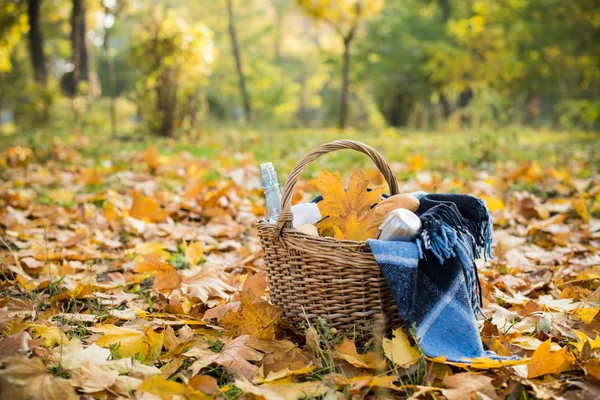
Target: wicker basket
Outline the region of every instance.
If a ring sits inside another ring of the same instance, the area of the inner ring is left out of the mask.
[[[397,183],[389,165],[375,149],[362,143],[348,140],[338,140],[317,147],[300,160],[291,172],[283,189],[281,212],[276,226],[263,220],[256,222],[267,266],[271,298],[275,304],[283,308],[285,317],[297,326],[308,319],[313,324],[319,316],[323,318],[329,326],[344,330],[353,329],[361,330],[370,325],[377,331],[386,330],[400,321],[395,302],[367,243],[308,235],[292,228],[291,200],[298,177],[309,164],[321,155],[340,149],[351,149],[367,154],[374,162],[388,183],[391,196],[398,193]]]

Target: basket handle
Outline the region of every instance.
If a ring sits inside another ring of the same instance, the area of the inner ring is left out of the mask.
[[[298,179],[307,166],[320,156],[337,150],[350,149],[358,151],[368,155],[373,161],[384,177],[389,187],[391,195],[398,194],[398,189],[397,182],[389,165],[380,154],[372,147],[360,142],[351,140],[338,140],[323,144],[315,148],[305,155],[296,165],[289,175],[282,192],[281,209],[277,223],[277,237],[283,228],[292,228],[293,215],[291,211],[291,204],[294,190]]]

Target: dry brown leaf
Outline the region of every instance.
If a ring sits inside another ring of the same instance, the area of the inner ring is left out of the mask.
[[[213,363],[223,366],[229,371],[237,375],[251,379],[259,368],[255,365],[250,363],[250,361],[262,361],[264,354],[249,346],[247,342],[251,337],[247,335],[243,335],[236,338],[230,342],[225,344],[218,354],[208,349],[193,348],[184,355],[190,357],[195,357],[198,359],[189,367],[194,375],[198,374],[201,369]]]
[[[189,380],[188,385],[199,391],[203,392],[202,393],[210,396],[215,395],[220,392],[219,385],[218,387],[217,381],[214,377],[207,375],[196,375]]]
[[[484,375],[471,372],[466,372],[453,375],[446,375],[443,379],[442,383],[447,389],[443,389],[442,392],[448,400],[470,400],[474,398],[478,398],[477,393],[482,393],[490,399],[497,399],[498,397],[495,392],[494,386],[492,383],[492,378]]]
[[[191,270],[185,270],[181,272],[181,292],[191,299],[199,299],[202,303],[206,303],[210,297],[214,297],[224,299],[230,297],[230,293],[235,292],[234,288],[226,283],[219,277],[220,271],[205,266],[198,268]]]
[[[19,354],[24,354],[30,350],[29,345],[32,339],[30,335],[27,332],[23,331],[6,337],[0,337],[0,360],[6,357],[13,356]]]
[[[49,374],[45,366],[40,359],[36,358],[29,359],[24,356],[15,356],[6,358],[1,361],[2,368],[0,368],[0,397],[4,399],[43,400],[77,400],[79,399],[71,385],[67,380],[55,377]]]
[[[80,392],[89,393],[96,393],[110,388],[116,381],[119,376],[119,371],[105,366],[99,366],[87,361],[78,369],[77,373],[72,373],[71,385],[78,388]]]

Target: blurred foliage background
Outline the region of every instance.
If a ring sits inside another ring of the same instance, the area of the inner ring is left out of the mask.
[[[491,132],[500,127],[521,127],[594,132],[600,127],[600,4],[595,0],[265,0],[162,1],[147,0],[0,0],[0,135],[4,138],[34,138],[38,140],[66,131],[133,139],[151,135],[193,141],[224,132],[222,127],[239,126],[276,131],[335,127],[389,134],[390,129],[447,132],[463,130]]]

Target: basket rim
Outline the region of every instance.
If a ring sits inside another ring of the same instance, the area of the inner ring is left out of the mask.
[[[291,235],[305,239],[308,241],[331,245],[338,245],[341,247],[370,247],[367,241],[358,241],[343,239],[338,239],[327,236],[327,237],[310,235],[300,231],[295,228],[282,228],[281,230],[274,224],[268,222],[264,219],[261,219],[254,222],[254,226],[261,229],[271,229],[281,232],[281,238],[284,234]]]

